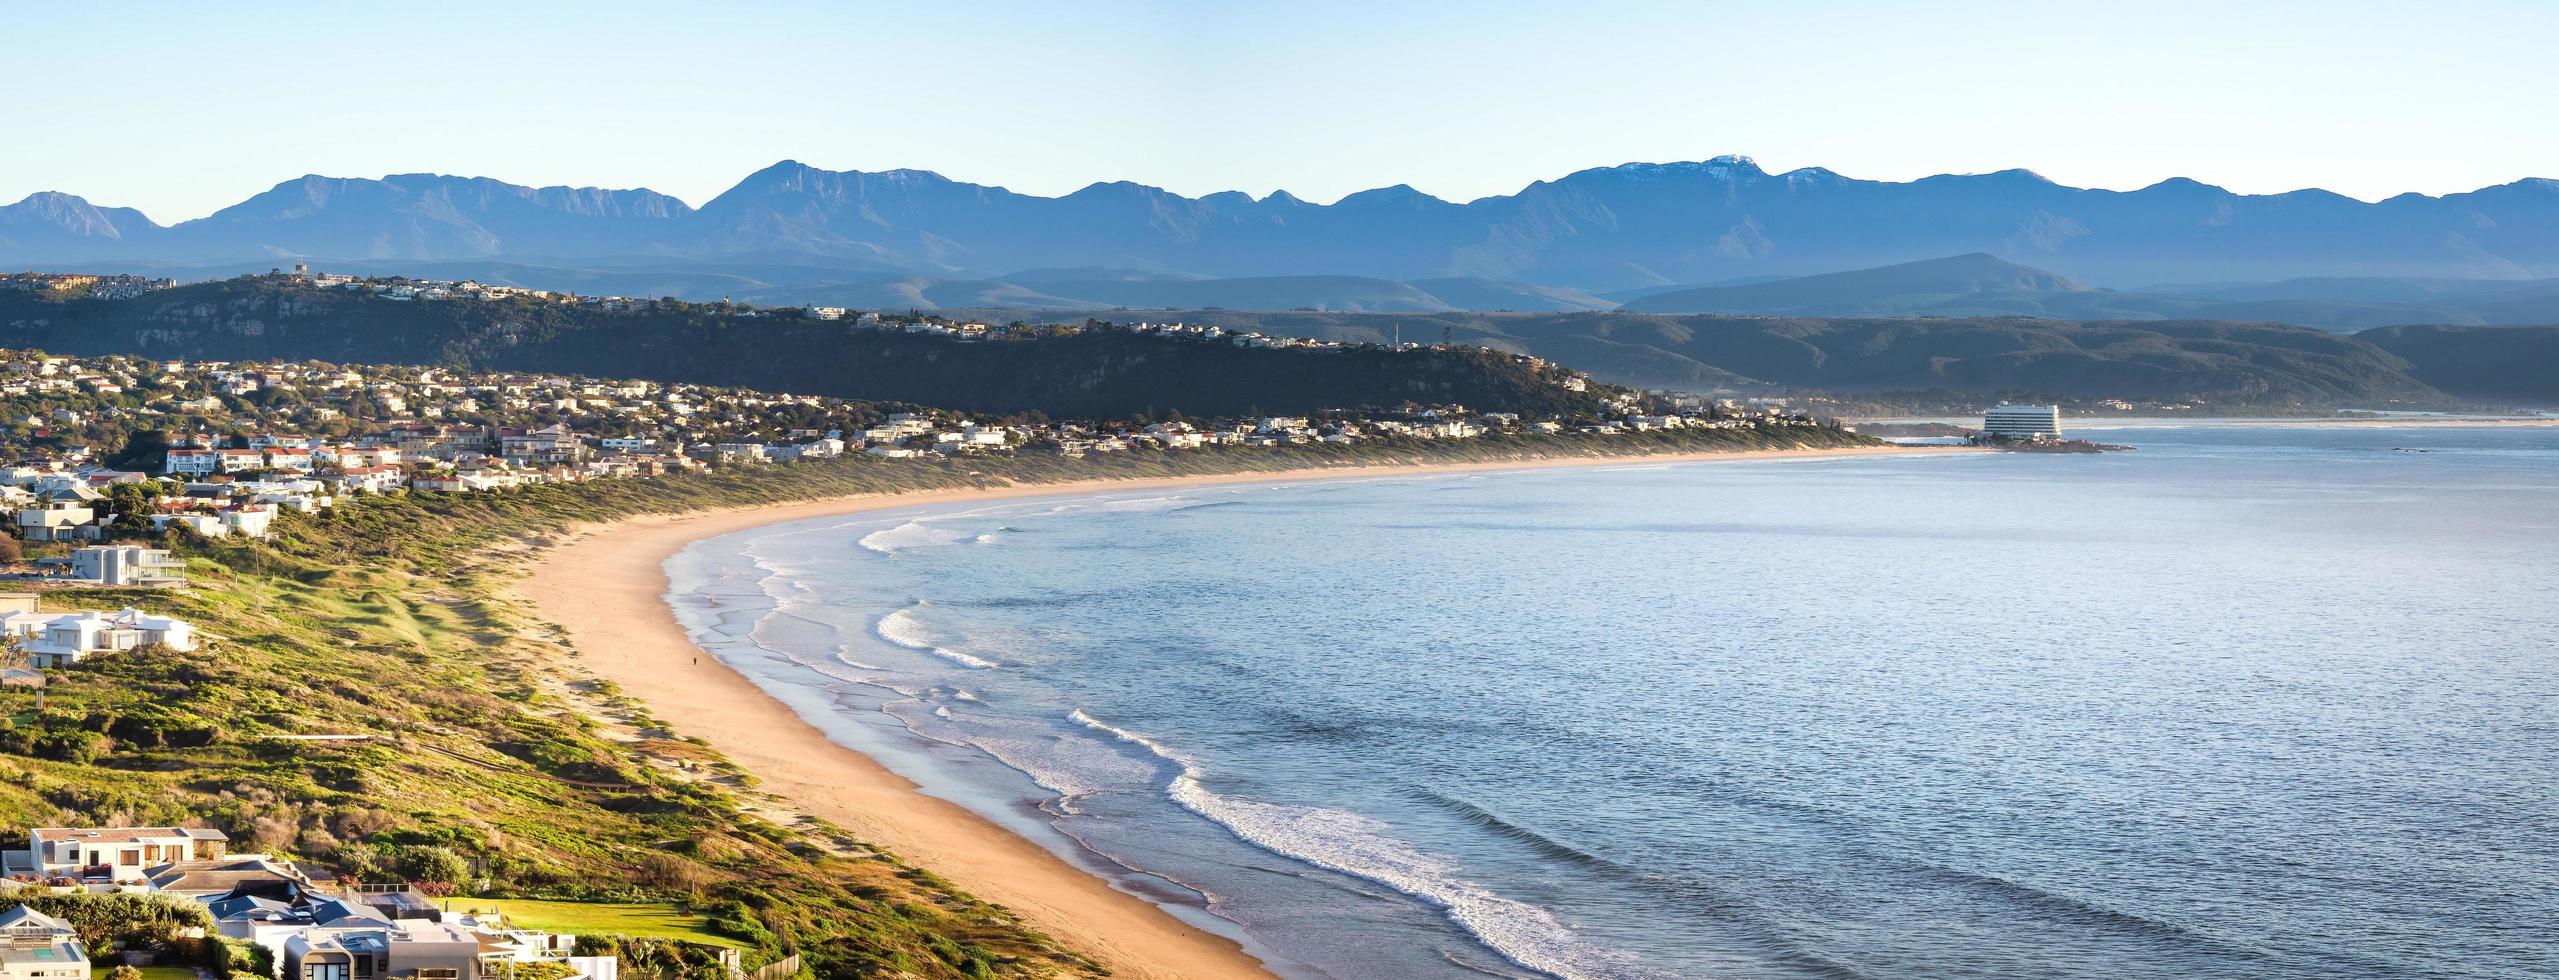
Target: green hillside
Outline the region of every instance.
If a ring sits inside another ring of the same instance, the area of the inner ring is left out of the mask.
[[[172,289],[130,300],[49,302],[25,293],[0,292],[0,346],[194,359],[324,359],[343,362],[429,364],[676,381],[998,412],[1040,411],[1058,417],[1103,417],[1176,411],[1195,416],[1309,412],[1333,408],[1455,403],[1479,410],[1544,415],[1593,410],[1600,396],[1566,389],[1559,373],[1484,350],[1250,349],[1221,340],[1164,338],[1113,330],[1074,330],[1036,337],[977,342],[784,315],[751,316],[725,306],[692,304],[619,312],[535,300],[398,302],[368,294],[268,280],[231,280]]]

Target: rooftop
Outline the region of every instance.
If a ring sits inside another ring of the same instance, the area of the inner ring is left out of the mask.
[[[130,827],[126,828],[39,828],[31,832],[49,840],[106,843],[139,843],[146,839],[163,839],[171,837],[181,837],[194,840],[228,841],[227,834],[219,830],[206,828],[148,827]]]

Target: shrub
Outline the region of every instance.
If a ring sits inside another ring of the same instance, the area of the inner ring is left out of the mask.
[[[445,847],[426,846],[403,848],[400,855],[400,869],[412,882],[450,885],[464,880],[470,873],[469,861]]]
[[[104,749],[107,739],[98,733],[75,729],[64,730],[52,729],[35,736],[32,746],[33,753],[40,757],[77,764],[91,764]]]

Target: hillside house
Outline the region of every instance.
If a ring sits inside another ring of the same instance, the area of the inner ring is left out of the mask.
[[[42,828],[31,830],[26,852],[10,855],[9,866],[11,872],[63,877],[126,880],[143,878],[148,869],[178,861],[213,861],[225,857],[230,839],[222,831],[205,828],[146,827],[142,828]]]
[[[96,509],[88,502],[66,498],[40,500],[16,511],[14,521],[22,539],[33,542],[80,540],[96,540],[102,533],[96,524],[98,517]]]
[[[125,545],[101,545],[81,548],[68,555],[37,560],[38,569],[49,576],[55,575],[84,584],[155,587],[185,584],[184,562],[173,557],[167,550]]]
[[[0,980],[88,980],[91,976],[91,965],[76,938],[76,930],[66,921],[36,911],[23,904],[0,913]]]
[[[113,613],[92,610],[69,613],[13,612],[0,616],[0,636],[15,640],[28,655],[31,665],[39,669],[65,666],[94,655],[128,651],[154,643],[179,651],[194,650],[198,643],[191,624],[177,618],[144,613],[129,607]]]

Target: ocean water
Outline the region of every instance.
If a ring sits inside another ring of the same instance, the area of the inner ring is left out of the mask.
[[[2141,451],[2099,456],[1981,455],[1627,466],[1100,495],[919,508],[761,528],[700,543],[670,561],[671,603],[707,649],[852,746],[1204,925],[1237,937],[1284,975],[1312,977],[2559,977],[2559,429],[2195,426],[2088,431]]]

